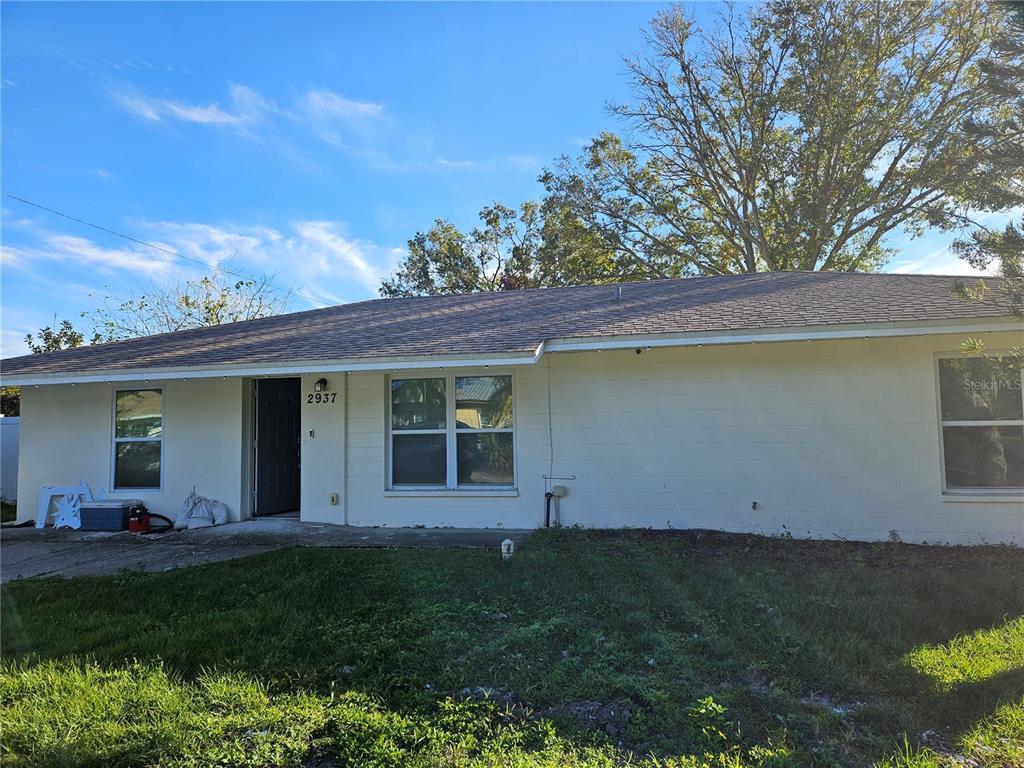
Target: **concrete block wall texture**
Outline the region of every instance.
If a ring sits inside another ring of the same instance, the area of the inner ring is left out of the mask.
[[[368,373],[349,375],[347,478],[348,522],[359,525],[418,525],[534,527],[542,523],[546,474],[577,479],[558,482],[570,488],[562,504],[562,524],[601,527],[706,528],[813,537],[884,540],[894,531],[905,541],[951,542],[1024,542],[1024,500],[1010,496],[943,496],[942,488],[935,356],[957,351],[963,338],[951,336],[708,347],[551,354],[538,364],[515,369],[517,496],[513,498],[450,494],[438,497],[394,496],[386,493],[386,374]],[[988,343],[993,350],[1019,342],[1010,334],[993,334]]]
[[[18,478],[18,520],[35,519],[40,485],[73,485],[85,480],[97,494],[101,488],[112,498],[140,498],[151,511],[173,518],[193,487],[202,495],[225,502],[234,520],[241,519],[243,397],[241,380],[216,378],[129,383],[31,386],[22,388],[22,436]],[[120,491],[112,488],[114,390],[158,388],[163,391],[163,485],[161,489]]]
[[[605,527],[702,528],[814,537],[883,540],[893,531],[904,541],[1024,543],[1024,500],[1015,496],[943,495],[935,361],[939,353],[956,353],[963,339],[958,335],[781,343],[546,354],[534,365],[459,371],[468,374],[514,374],[515,491],[396,492],[387,488],[387,424],[388,372],[310,373],[302,377],[302,519],[360,526],[427,526],[533,528],[543,523],[545,475],[575,476],[561,505],[563,524]],[[135,493],[157,512],[175,511],[192,487],[226,502],[236,518],[247,515],[246,382],[237,378],[165,382],[164,489],[148,494]],[[84,481],[110,488],[112,385],[32,386],[24,394],[19,516],[32,517],[39,484]],[[321,376],[339,396],[329,405],[305,402]],[[1020,342],[1013,333],[987,335],[992,351]]]

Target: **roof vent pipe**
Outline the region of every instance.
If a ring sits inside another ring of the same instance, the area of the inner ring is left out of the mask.
[[[623,286],[620,285],[616,286],[616,298],[617,300],[621,300],[622,296],[622,287]]]

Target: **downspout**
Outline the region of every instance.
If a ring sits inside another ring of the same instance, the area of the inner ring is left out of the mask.
[[[343,393],[344,402],[343,411],[344,424],[342,468],[343,472],[342,478],[343,482],[342,502],[343,506],[343,525],[349,525],[349,452],[349,430],[350,426],[349,393],[349,384],[350,372],[345,372],[344,376]]]
[[[547,478],[553,477],[554,457],[553,426],[552,417],[552,399],[551,388],[550,357],[546,357],[545,361],[547,384],[547,400],[549,443],[549,469]],[[551,500],[553,495],[549,488],[546,487],[545,498],[545,507],[544,524],[545,528],[550,528],[551,518]],[[551,481],[546,478],[545,485]]]
[[[554,500],[555,518],[554,524],[560,527],[562,523],[560,505],[561,497],[565,495],[568,489],[564,486],[551,484],[556,480],[575,480],[577,475],[561,476],[554,476],[554,453],[552,397],[551,390],[550,356],[545,361],[547,380],[547,399],[549,446],[549,471],[544,475],[545,487],[545,497],[544,528],[550,528],[552,523],[552,499]],[[543,346],[538,349],[538,354],[543,350]]]

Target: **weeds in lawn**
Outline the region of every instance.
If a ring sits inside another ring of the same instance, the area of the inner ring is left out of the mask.
[[[1019,665],[1024,609],[1023,552],[1006,548],[949,549],[890,544],[866,545],[664,533],[559,530],[534,535],[506,562],[495,551],[293,550],[161,574],[14,582],[3,593],[4,690],[30,685],[65,718],[32,736],[27,697],[2,699],[4,763],[41,765],[35,754],[59,755],[61,738],[77,741],[76,758],[107,755],[103,745],[129,739],[161,749],[164,762],[214,754],[198,734],[181,743],[160,735],[166,722],[197,734],[183,713],[187,707],[201,720],[227,710],[240,730],[218,736],[228,764],[244,764],[245,745],[254,739],[269,765],[285,764],[306,745],[345,762],[363,732],[384,763],[470,765],[611,765],[648,759],[662,766],[866,766],[888,758],[907,737],[906,760],[947,759],[920,734],[934,730],[948,748],[995,766],[1024,766],[1024,669]],[[172,713],[151,702],[140,707],[153,721],[138,733],[121,727],[114,700],[147,701],[143,693],[163,689]],[[498,691],[516,712],[452,701],[458,691],[483,687]],[[79,733],[93,722],[113,731],[96,743]],[[29,683],[35,670],[48,670],[49,682]],[[86,657],[98,665],[74,677]],[[295,722],[298,711],[317,728]]]
[[[6,664],[0,670],[0,699],[4,706],[4,765],[14,767],[81,768],[149,765],[170,767],[340,765],[366,768],[447,766],[464,768],[501,765],[538,768],[575,767],[603,768],[621,764],[622,756],[606,746],[578,746],[558,736],[548,721],[504,718],[494,704],[443,699],[431,712],[405,716],[388,710],[371,696],[352,692],[328,696],[306,693],[276,694],[239,674],[219,675],[204,673],[189,685],[176,679],[159,666],[138,664],[105,671],[95,665],[48,662],[28,667]],[[767,768],[786,765],[787,750],[760,747],[746,752],[737,747],[672,761],[637,761],[636,766]]]

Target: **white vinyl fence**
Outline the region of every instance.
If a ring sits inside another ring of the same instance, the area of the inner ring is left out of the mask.
[[[17,497],[19,439],[20,417],[0,417],[0,498],[6,501],[14,502]]]

